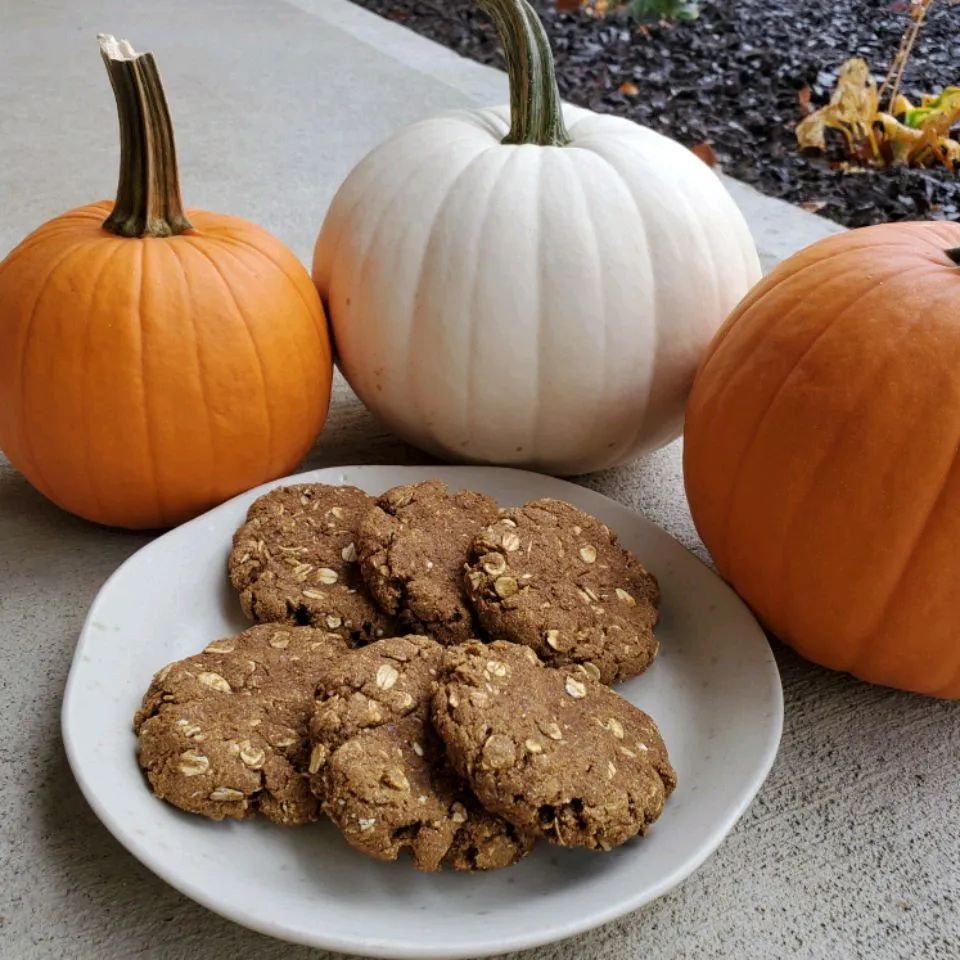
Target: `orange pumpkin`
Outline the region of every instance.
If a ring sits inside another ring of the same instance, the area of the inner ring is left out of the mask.
[[[135,53],[126,42],[103,37],[100,44],[117,98],[121,127],[121,170],[116,204],[97,203],[68,212],[35,230],[0,265],[0,448],[36,488],[65,509],[100,523],[148,529],[175,524],[249,487],[289,472],[308,451],[326,417],[332,376],[330,347],[323,310],[310,278],[294,255],[269,233],[243,220],[205,211],[182,211],[170,120],[152,55]]]
[[[781,264],[742,301],[718,333],[699,370],[686,410],[684,467],[687,493],[695,523],[719,570],[773,632],[811,660],[873,682],[953,699],[960,693],[960,224],[927,222],[884,225],[852,231],[818,242]]]

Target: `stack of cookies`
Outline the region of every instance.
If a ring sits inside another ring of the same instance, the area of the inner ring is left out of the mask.
[[[135,718],[140,763],[155,793],[182,809],[216,819],[262,817],[295,826],[329,816],[353,847],[376,858],[394,860],[406,848],[418,869],[487,870],[507,866],[527,854],[537,839],[607,851],[646,831],[677,782],[655,722],[609,687],[646,669],[656,655],[657,583],[604,524],[563,501],[541,500],[507,510],[477,491],[451,492],[437,480],[393,488],[376,500],[354,487],[311,484],[277,488],[256,501],[235,536],[228,571],[243,610],[257,625],[157,672]]]

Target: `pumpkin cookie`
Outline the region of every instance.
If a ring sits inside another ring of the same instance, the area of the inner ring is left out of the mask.
[[[430,481],[395,487],[382,495],[360,524],[358,544],[362,574],[377,603],[387,612],[396,616],[409,632],[428,633],[443,644],[457,643],[478,635],[479,630],[465,596],[463,580],[464,564],[470,542],[481,529],[495,520],[498,514],[497,504],[491,498],[471,490],[449,493],[441,480]]]
[[[652,632],[658,616],[659,589],[655,578],[626,550],[620,546],[614,533],[597,519],[562,501],[546,499],[503,511],[499,520],[478,534],[471,544],[466,582],[468,595],[483,627],[493,636],[529,646],[547,663],[555,666],[579,664],[588,675],[609,684],[637,675],[650,665],[659,649]]]
[[[342,637],[314,629],[277,625],[258,625],[237,636],[214,641],[201,653],[166,666],[156,674],[133,721],[139,748],[139,761],[155,794],[184,810],[219,820],[224,818],[247,819],[258,813],[275,822],[292,825],[308,823],[318,817],[318,804],[309,789],[304,775],[309,755],[308,731],[317,674],[349,649]]]
[[[242,609],[250,619],[260,622],[283,622],[295,625],[309,625],[338,633],[355,645],[393,633],[391,622],[368,597],[357,562],[356,532],[360,518],[372,508],[374,500],[355,487],[305,484],[276,488],[256,500],[250,508],[245,522],[236,532],[228,565],[231,583],[239,592]]]
[[[504,817],[523,831],[534,832],[557,844],[609,850],[642,833],[658,817],[677,780],[654,720],[606,687],[574,668],[545,667],[528,647],[499,641],[486,645],[474,641],[445,651],[433,700],[433,719],[453,766],[468,782],[485,808]]]
[[[442,744],[429,724],[430,697],[443,648],[424,636],[389,638],[350,653],[324,670],[318,684],[318,700],[311,726],[312,751],[309,766],[311,788],[323,801],[323,808],[353,847],[377,859],[394,860],[407,847],[418,870],[435,871],[445,865],[463,871],[496,869],[516,862],[533,846],[531,837],[482,809],[464,783],[449,767]]]

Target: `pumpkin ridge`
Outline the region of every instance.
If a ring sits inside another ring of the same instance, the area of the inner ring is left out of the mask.
[[[144,424],[144,443],[149,471],[152,483],[160,526],[165,526],[167,513],[163,500],[158,473],[158,459],[155,453],[152,426],[148,398],[150,393],[147,387],[146,340],[145,313],[143,309],[143,299],[146,286],[145,280],[147,269],[147,243],[140,243],[137,259],[139,266],[139,284],[134,326],[139,332],[140,379],[141,399]]]
[[[38,228],[16,245],[0,263],[5,266],[14,263],[25,254],[33,252],[36,248],[44,245],[48,240],[65,235],[69,236],[75,233],[76,229],[74,224],[63,224],[57,229],[46,229],[51,226],[57,225],[59,221],[55,220]],[[76,238],[76,243],[85,242],[86,238]]]
[[[355,264],[351,273],[352,287],[363,290],[370,286],[365,274],[375,265],[378,240],[387,223],[390,214],[398,200],[402,199],[409,183],[400,180],[388,197],[378,206],[371,231],[363,254]],[[330,285],[332,289],[336,265],[336,259],[330,273]],[[451,186],[459,179],[463,172],[462,170],[452,181]],[[332,326],[334,343],[336,348],[336,329]],[[344,219],[345,223],[355,208],[351,209]],[[477,155],[469,161],[468,166],[481,156]],[[449,195],[449,189],[441,202],[441,206]],[[360,197],[356,206],[363,202],[364,197]],[[442,149],[438,148],[436,153],[440,154]],[[443,150],[450,144],[444,143]],[[345,374],[349,380],[349,374],[344,370]]]
[[[88,381],[91,361],[90,341],[90,332],[97,303],[100,285],[105,277],[109,276],[109,271],[116,254],[123,249],[123,244],[118,241],[107,252],[96,276],[91,284],[89,301],[85,313],[86,317],[83,336],[82,380],[84,384]],[[80,421],[82,425],[85,439],[83,450],[84,472],[88,480],[88,487],[93,501],[99,513],[103,512],[103,502],[96,484],[96,472],[93,468],[91,442],[90,416],[87,390],[85,385],[81,394]]]
[[[769,286],[762,294],[741,309],[737,307],[727,323],[720,330],[716,338],[712,344],[710,354],[704,362],[700,369],[704,369],[706,362],[713,359],[725,347],[729,347],[729,336],[733,333],[738,321],[754,309],[773,288]],[[831,282],[839,286],[846,285],[851,278],[856,278],[860,273],[860,268],[854,266],[848,271],[831,278]],[[778,319],[778,323],[783,323],[805,304],[802,300],[798,300],[785,311]],[[725,392],[729,389],[734,378],[740,370],[732,368],[730,378],[719,387],[719,392]],[[784,284],[792,280],[803,271],[798,271],[775,286],[779,289]]]
[[[571,144],[572,148],[584,150],[602,161],[623,184],[624,190],[629,197],[644,234],[644,245],[648,261],[651,292],[651,300],[654,316],[656,316],[659,292],[653,260],[649,229],[633,191],[628,185],[620,168],[601,151],[588,145],[580,144]],[[615,463],[623,453],[634,448],[641,433],[646,425],[645,418],[638,418],[638,423],[630,435],[626,444],[621,443],[613,459]],[[659,324],[653,323],[654,335],[654,366],[660,349],[660,333]],[[647,404],[653,388],[653,378],[650,377],[647,386]]]
[[[436,205],[435,222],[441,215],[457,188],[469,171],[486,158],[487,150],[481,150],[467,161],[465,165],[459,170]],[[415,369],[417,351],[411,350],[408,354],[406,370],[406,380],[410,390],[410,396],[424,424],[429,423],[430,419],[421,404],[420,393],[416,386],[417,376]],[[418,275],[412,291],[412,303],[416,304],[420,298],[421,290],[425,275],[426,258],[432,243],[433,231],[429,230],[426,236],[423,252],[419,260]],[[414,331],[421,311],[413,311],[411,328],[408,332],[408,342],[415,343]],[[479,267],[479,257],[473,257],[472,262],[475,277]],[[390,205],[396,200],[398,194],[391,196]],[[431,439],[437,439],[431,428]],[[475,344],[471,339],[471,351]],[[372,242],[370,248],[372,252]]]
[[[934,514],[938,507],[960,462],[960,454],[954,452],[938,485],[936,494],[931,500],[901,567],[900,571],[892,582],[885,601],[868,627],[859,638],[850,640],[854,647],[850,662],[856,664],[861,658],[866,644],[875,630],[879,627],[887,613],[901,583],[909,570],[912,561]],[[949,301],[953,299],[953,293],[949,293],[928,307],[929,312],[935,313],[940,301]],[[960,448],[960,430],[958,430],[953,440],[946,448],[956,451]],[[890,355],[878,374],[896,359]],[[907,339],[913,331],[909,328],[901,339]]]
[[[479,253],[484,247],[483,239],[487,231],[494,205],[489,200],[497,194],[501,182],[512,161],[520,154],[517,150],[503,153],[504,161],[494,177],[487,193],[484,216],[481,220],[476,234],[478,254],[474,259],[474,269],[468,301],[469,305],[468,314],[470,327],[469,340],[471,357],[477,354],[477,339],[480,332],[477,315],[477,306],[479,282],[482,271],[482,259]],[[476,383],[477,371],[476,366],[471,364],[467,379],[467,395],[465,408],[466,418],[466,436],[471,436],[474,432],[474,403],[476,392]],[[485,152],[478,155],[477,159],[485,155]],[[447,198],[452,193],[448,191]]]
[[[217,235],[216,240],[223,245],[236,244],[248,249],[261,256],[273,265],[281,275],[285,277],[296,290],[299,297],[314,321],[313,325],[317,334],[318,343],[323,347],[325,354],[329,352],[330,346],[325,314],[318,318],[315,306],[309,302],[301,289],[297,280],[288,273],[278,260],[265,250],[249,241],[236,236]],[[317,323],[318,319],[323,323]]]
[[[182,239],[201,254],[210,263],[214,274],[220,281],[234,305],[242,326],[246,333],[256,358],[259,371],[261,387],[266,415],[267,431],[266,463],[261,474],[270,477],[275,476],[273,471],[275,431],[273,414],[263,359],[247,317],[231,285],[214,259],[188,234],[182,234]]]
[[[945,220],[924,220],[920,221],[906,221],[898,222],[894,225],[906,236],[910,238],[911,243],[920,242],[939,254],[944,254],[944,244],[950,244],[956,246],[960,241],[960,222]],[[942,261],[937,260],[942,266]]]
[[[902,565],[899,573],[893,582],[876,616],[867,629],[863,630],[859,637],[853,637],[849,641],[853,649],[850,658],[850,671],[855,672],[862,660],[868,643],[884,619],[897,594],[898,588],[909,570],[913,559],[933,516],[937,510],[948,487],[951,479],[960,462],[956,454],[951,461],[938,488],[936,495],[931,501]],[[960,664],[960,654],[950,673],[952,679],[956,676],[957,668]],[[960,444],[960,430],[958,432],[953,446]],[[943,686],[952,686],[953,679]]]
[[[44,274],[37,286],[37,293],[23,329],[22,341],[19,350],[19,363],[17,384],[18,404],[19,408],[16,420],[19,437],[18,451],[32,464],[38,480],[37,487],[43,494],[49,497],[52,488],[45,478],[27,437],[27,431],[23,429],[24,418],[23,413],[26,408],[26,363],[39,306],[50,282],[58,270],[73,254],[87,245],[86,238],[71,244]]]
[[[716,306],[718,312],[722,311],[723,307],[718,274],[716,257],[711,243],[704,241],[703,235],[704,231],[701,224],[700,229],[692,231],[692,235],[696,238],[698,245],[698,254],[702,253],[703,249],[706,249],[709,266],[708,273],[711,279],[711,293],[712,301]],[[696,224],[698,217],[697,211],[694,206],[686,191],[681,190],[676,193],[688,214],[689,222]]]
[[[541,420],[543,413],[543,391],[537,388],[535,396],[535,404],[532,421],[532,429],[526,441],[529,446],[531,459],[536,460],[538,456],[538,441],[541,431]],[[536,287],[537,314],[540,314],[544,296],[544,283],[543,246],[536,243],[536,269],[533,281]],[[540,201],[543,191],[543,152],[537,152],[538,162],[535,186],[535,195],[537,199],[537,227],[538,235],[543,233],[544,206]],[[542,372],[545,366],[543,355],[544,344],[543,325],[541,322],[537,327],[535,380],[539,386]]]
[[[465,121],[472,125],[476,125],[485,132],[489,134],[492,139],[499,142],[509,133],[510,123],[510,108],[508,104],[503,115],[500,111],[500,107],[483,108],[477,111],[457,111],[464,116]],[[504,129],[498,129],[497,123],[503,124]]]
[[[776,286],[780,286],[795,279],[808,270],[815,267],[819,268],[832,261],[867,248],[900,247],[909,250],[909,245],[901,241],[881,244],[861,244],[857,246],[846,246],[820,259],[809,259],[794,270],[781,276],[777,275],[781,268],[788,266],[788,262],[779,265],[752,288],[734,308],[730,315],[720,328],[706,351],[697,372],[705,371],[729,335],[748,311],[759,302]],[[843,238],[847,235],[841,233],[836,236]]]
[[[583,109],[574,119],[568,128],[571,139],[569,146],[577,146],[584,149],[582,141],[578,143],[575,142],[580,135],[578,128],[586,121],[593,119],[589,110]],[[604,118],[615,119],[621,119],[607,113]],[[570,112],[569,105],[565,105],[565,115]],[[592,135],[588,133],[584,136],[588,137]],[[632,120],[627,122],[632,124]]]
[[[196,359],[198,382],[203,405],[203,410],[208,436],[208,448],[211,454],[207,468],[206,491],[203,499],[204,503],[214,502],[216,495],[216,485],[213,473],[219,460],[219,453],[217,449],[216,436],[212,421],[210,397],[206,374],[206,366],[203,360],[201,340],[196,321],[195,311],[191,294],[189,277],[177,243],[167,243],[163,245],[177,263],[179,270],[183,300],[189,313],[187,325],[193,330],[194,354]]]
[[[590,269],[582,271],[585,277],[602,275],[600,241],[594,214],[594,209],[570,152],[566,150],[560,154],[570,173],[570,181],[575,183],[579,192],[585,221],[589,226],[589,230],[584,230],[581,238],[584,242],[589,234],[591,254]],[[608,380],[608,369],[610,356],[609,345],[609,326],[602,323],[603,339],[601,382],[598,389],[594,391],[594,405],[596,412],[592,418],[593,424],[600,422],[603,404],[603,386]],[[606,297],[603,282],[595,284],[599,307],[594,315],[605,316],[605,307]],[[569,205],[572,200],[568,195],[563,201]]]
[[[333,236],[327,237],[328,227],[326,220],[316,242],[311,270],[314,281],[322,297],[329,298],[332,288],[341,237],[368,196],[359,190],[357,195],[348,209],[338,214],[337,232]],[[367,166],[372,167],[377,174],[381,174],[380,167],[374,161],[387,168],[393,164],[382,164],[382,158],[388,156],[387,152],[380,153],[373,151],[362,159],[352,175],[368,175]],[[318,268],[317,257],[321,239],[332,252],[324,271],[327,275],[325,284]],[[424,163],[443,150],[468,142],[473,138],[464,136],[444,143],[424,155]],[[394,191],[380,209],[382,215],[397,196],[401,193],[406,184],[400,181]],[[401,140],[413,129],[420,126],[419,122],[388,139],[388,143],[392,145]],[[331,318],[331,336],[335,339]],[[333,200],[340,196],[339,189]],[[321,285],[327,288],[320,290]]]
[[[361,274],[367,263],[367,258],[387,214],[408,187],[408,181],[398,180],[394,190],[377,207],[375,222],[367,246],[367,251],[362,259],[357,265],[357,273]],[[368,198],[366,194],[361,192],[349,209],[344,212],[341,218],[339,234],[328,242],[334,252],[328,274],[328,290],[323,292],[328,296],[333,286],[333,279],[336,269],[341,236],[349,223]],[[450,148],[466,143],[470,143],[473,137],[464,137],[446,141],[423,155],[421,166],[425,165]],[[414,127],[410,127],[387,142],[392,144]]]
[[[719,330],[711,343],[709,360],[719,355],[721,350],[728,349],[743,350],[743,346],[734,342],[732,346],[728,338],[741,319],[746,318],[752,311],[763,304],[763,296],[759,296],[743,308],[738,307],[724,325]],[[738,374],[742,373],[738,366],[733,366],[725,380],[716,385],[711,384],[713,412],[719,412],[722,408],[718,401],[732,389]],[[861,272],[859,267],[854,266],[848,271],[831,278],[830,282],[844,287],[851,277],[859,277]],[[688,399],[688,409],[698,402],[702,405],[695,385],[706,368],[705,360],[697,370],[694,387]],[[777,322],[782,324],[804,305],[802,300],[798,300],[779,316]],[[865,293],[858,287],[858,292],[849,302],[847,306]],[[801,271],[797,271],[782,283],[792,279]],[[773,288],[768,285],[763,294],[769,293]],[[830,260],[836,258],[832,256],[825,259]]]
[[[804,516],[804,507],[812,492],[817,486],[817,477],[824,466],[830,462],[833,453],[842,439],[845,430],[856,418],[851,414],[834,433],[829,447],[816,463],[810,476],[806,491],[794,501],[794,507],[789,511],[793,518],[786,522],[780,566],[781,573],[778,579],[780,591],[777,603],[777,609],[786,609],[788,601],[787,586],[787,544],[793,543],[793,530],[800,517]],[[783,380],[784,385],[821,338],[850,310],[856,306],[862,307],[865,301],[874,293],[884,297],[887,293],[878,286],[873,287],[856,301],[837,313],[830,324],[823,330],[790,373]],[[892,350],[885,360],[880,363],[876,370],[861,388],[852,409],[859,407],[865,397],[871,396],[871,388],[894,360],[895,354]],[[912,332],[909,328],[898,340],[899,343],[909,338]],[[776,396],[767,407],[767,413],[773,408]]]
[[[230,250],[228,245],[221,245],[221,249],[227,252],[234,262],[249,273],[249,269],[243,258],[238,256],[233,250]],[[302,382],[307,382],[307,376],[308,372],[304,364],[304,359],[301,350],[295,350],[296,359],[300,372]],[[315,411],[306,410],[306,418],[309,420],[315,418]],[[305,391],[300,393],[300,398],[301,402],[306,399]],[[267,390],[265,371],[264,372],[264,389]],[[316,324],[311,322],[311,327],[316,333]],[[260,350],[256,348],[259,360],[260,358]],[[264,370],[262,363],[261,364],[261,370]],[[287,275],[281,271],[282,275]],[[253,339],[252,334],[251,330],[251,339]]]
[[[916,236],[916,240],[930,248],[931,254],[935,254],[937,264],[943,266],[941,258],[945,252],[949,255],[949,250],[944,249],[944,244],[950,244],[955,247],[960,243],[960,234],[948,239],[941,238],[941,231],[932,229],[918,229],[909,233]],[[899,225],[905,227],[912,222],[923,228],[940,226],[949,227],[957,224],[950,221],[908,221]]]
[[[828,324],[821,329],[806,347],[781,379],[777,388],[766,404],[762,414],[755,424],[740,456],[731,486],[731,491],[736,491],[740,484],[741,478],[751,451],[770,413],[790,379],[809,354],[833,327],[835,323],[851,309],[859,305],[865,295],[859,286],[855,295],[836,313]],[[730,532],[736,505],[736,496],[732,492],[727,503],[726,516],[724,522],[720,525],[722,533],[718,541],[726,545],[732,542]],[[732,580],[731,560],[728,552],[723,568],[727,577]],[[725,393],[730,388],[728,383],[721,388],[721,393]],[[795,307],[799,308],[803,303],[799,300]],[[781,321],[794,310],[790,310],[784,316]],[[715,555],[718,567],[722,566]]]
[[[364,275],[372,266],[378,238],[385,226],[388,213],[395,200],[401,196],[406,185],[401,183],[385,202],[380,205],[376,213],[366,246],[360,257],[347,267],[351,267],[349,276],[351,289],[365,291],[370,288],[369,282],[364,279]],[[333,263],[330,272],[330,293],[333,289],[337,266],[342,262],[336,251],[333,256]],[[337,356],[342,358],[343,353],[337,342],[336,328],[332,326],[334,347]],[[349,382],[350,376],[345,367],[341,367]]]

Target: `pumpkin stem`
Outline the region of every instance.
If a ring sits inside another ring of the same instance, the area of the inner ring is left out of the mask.
[[[960,247],[955,247],[945,251],[946,255],[957,265],[960,266]]]
[[[182,208],[172,125],[158,71],[152,53],[136,53],[128,41],[102,34],[98,36],[101,53],[115,94],[119,117],[121,152],[119,178],[115,207],[102,226],[121,237],[168,237],[193,229]]]
[[[511,113],[511,129],[502,142],[506,144],[533,144],[545,146],[563,146],[571,141],[565,126],[550,44],[538,15],[526,0],[478,0],[479,5],[493,21],[505,57],[510,89]]]

